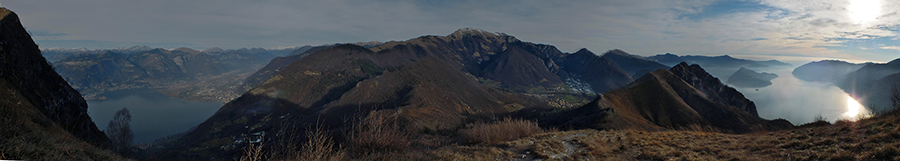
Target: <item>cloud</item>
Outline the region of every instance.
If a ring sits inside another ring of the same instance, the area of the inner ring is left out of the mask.
[[[838,50],[856,41],[891,39],[900,39],[900,16],[897,11],[900,7],[900,2],[883,0],[881,12],[874,22],[858,23],[848,15],[846,0],[618,0],[593,1],[589,0],[556,1],[526,0],[514,2],[466,0],[452,1],[350,0],[281,1],[277,0],[248,1],[242,0],[140,1],[84,0],[80,1],[9,1],[4,5],[17,12],[30,30],[66,34],[35,36],[37,41],[48,47],[102,47],[126,44],[163,44],[167,48],[185,46],[195,48],[221,47],[226,48],[292,46],[312,45],[343,42],[404,40],[424,35],[446,35],[459,28],[470,27],[510,34],[526,41],[557,45],[561,50],[570,51],[585,47],[599,52],[619,48],[634,54],[649,55],[666,52],[697,55],[791,55],[805,57],[818,57],[879,60],[887,55],[856,54],[851,50]],[[898,46],[898,42],[878,42]],[[82,41],[93,43],[77,44]]]
[[[882,46],[878,48],[882,49],[891,50],[896,50],[900,51],[900,46]]]

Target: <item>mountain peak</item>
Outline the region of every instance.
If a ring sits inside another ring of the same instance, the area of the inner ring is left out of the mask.
[[[449,35],[447,36],[455,38],[460,38],[468,36],[475,36],[490,37],[494,37],[505,36],[505,34],[501,33],[494,33],[486,31],[481,29],[475,28],[463,28],[457,30]]]
[[[582,48],[580,49],[573,54],[582,54],[586,53],[591,54],[595,54],[586,48]]]
[[[894,65],[900,65],[900,58],[893,60],[887,63],[887,64]]]

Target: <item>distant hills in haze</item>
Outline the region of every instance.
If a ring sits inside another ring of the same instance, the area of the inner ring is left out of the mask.
[[[849,94],[862,104],[871,110],[880,111],[886,109],[890,109],[893,105],[890,100],[891,92],[896,88],[900,88],[900,59],[896,59],[887,63],[862,63],[858,64],[837,60],[825,60],[808,63],[794,69],[792,73],[795,77],[806,81],[819,82],[830,82],[843,90]]]
[[[790,64],[783,62],[775,60],[760,61],[743,59],[735,58],[728,55],[718,56],[700,56],[690,55],[680,56],[673,54],[667,53],[648,57],[647,58],[669,66],[673,66],[681,62],[685,62],[689,64],[698,64],[705,67],[710,68],[720,68],[725,67],[729,68],[752,67],[770,67],[787,66],[791,66]]]

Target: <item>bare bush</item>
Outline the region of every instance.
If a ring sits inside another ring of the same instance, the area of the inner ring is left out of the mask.
[[[264,153],[262,149],[263,145],[263,138],[261,137],[259,138],[260,142],[256,143],[253,143],[248,137],[248,141],[249,145],[244,149],[243,150],[244,154],[240,159],[240,161],[262,161],[263,159]]]
[[[344,160],[348,159],[346,154],[341,146],[335,143],[330,135],[326,132],[322,126],[318,124],[314,127],[307,128],[303,134],[305,134],[305,141],[300,142],[302,138],[300,131],[296,127],[285,123],[276,135],[278,137],[279,143],[275,146],[273,156],[274,160],[326,161],[331,161]]]
[[[352,143],[363,148],[379,150],[396,150],[403,149],[409,146],[411,142],[409,140],[410,134],[404,131],[398,121],[399,117],[395,115],[385,116],[374,111],[371,111],[369,115],[361,119],[351,127],[351,131],[348,135],[348,139],[352,141]]]
[[[307,141],[303,145],[298,153],[299,153],[299,158],[294,158],[303,161],[307,160],[310,161],[332,161],[345,160],[345,156],[344,152],[340,150],[342,148],[333,142],[331,137],[325,132],[321,126],[314,129],[308,129],[306,132],[307,137]]]
[[[819,114],[815,116],[814,117],[814,121],[812,122],[827,122],[827,118],[825,117],[820,113],[821,114]]]
[[[543,132],[543,130],[534,122],[526,120],[505,118],[501,121],[490,123],[476,123],[467,125],[467,129],[460,130],[461,135],[462,135],[467,143],[495,143],[512,140]]]

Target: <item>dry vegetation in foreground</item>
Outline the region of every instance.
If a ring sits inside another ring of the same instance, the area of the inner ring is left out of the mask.
[[[93,146],[79,139],[58,126],[51,120],[44,116],[25,99],[14,91],[8,90],[5,86],[4,82],[0,79],[0,115],[0,160],[14,159],[37,160],[127,160],[112,151]]]
[[[470,143],[474,144],[481,143],[495,143],[517,139],[543,132],[543,131],[537,124],[537,123],[525,120],[505,118],[506,119],[492,123],[485,123],[481,122],[467,125],[468,128],[460,130],[460,132],[466,143]]]
[[[532,122],[523,120],[504,119],[491,123],[479,123],[471,124],[460,130],[459,136],[460,140],[456,144],[432,148],[417,148],[413,145],[404,149],[385,150],[352,142],[337,144],[320,129],[306,133],[314,139],[307,140],[296,152],[297,156],[284,158],[272,157],[276,160],[303,160],[303,158],[316,158],[320,160],[900,160],[900,111],[856,122],[842,121],[834,124],[780,131],[745,134],[727,134],[711,132],[681,131],[665,131],[653,132],[630,130],[612,130],[608,131],[582,130],[555,132],[544,132]],[[515,135],[521,132],[530,133],[535,135]],[[502,137],[506,135],[523,137]]]
[[[452,146],[429,152],[449,160],[526,160],[537,159],[560,160],[900,160],[900,113],[895,112],[880,117],[853,122],[845,121],[832,125],[771,132],[763,132],[743,135],[686,131],[673,131],[653,132],[626,130],[603,131],[591,130],[584,130],[546,133],[496,145],[474,146]]]

